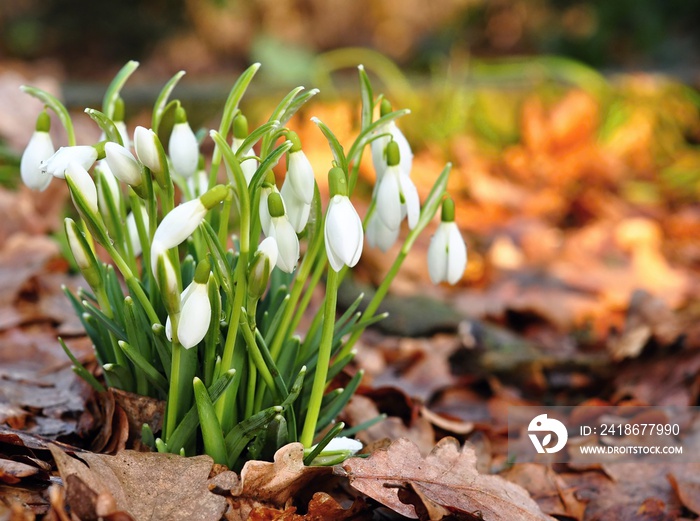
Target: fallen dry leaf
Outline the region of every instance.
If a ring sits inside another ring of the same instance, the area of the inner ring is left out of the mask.
[[[212,459],[206,455],[188,458],[170,454],[146,453],[124,451],[112,456],[89,453],[80,453],[81,461],[71,457],[57,447],[50,448],[68,492],[68,503],[71,509],[76,501],[80,501],[80,506],[95,515],[104,516],[117,512],[125,512],[132,516],[136,521],[182,519],[207,521],[220,519],[226,508],[226,499],[209,491],[209,475],[213,465]],[[221,474],[214,478],[219,482],[223,479]],[[84,502],[89,495],[90,502]],[[76,492],[72,492],[71,485]]]
[[[550,516],[545,515],[524,489],[498,476],[480,474],[476,468],[476,452],[466,444],[462,451],[454,438],[443,438],[429,455],[423,458],[415,445],[406,439],[396,440],[388,449],[377,451],[368,459],[350,458],[337,471],[348,477],[353,487],[406,517],[417,518],[416,508],[401,501],[398,491],[410,485],[415,492],[432,503],[426,510],[434,509],[436,504],[451,512],[479,516],[485,520],[551,520]]]
[[[303,465],[304,449],[301,443],[291,443],[281,448],[275,453],[273,462],[249,461],[244,465],[239,478],[235,480],[230,492],[234,499],[236,509],[228,519],[247,519],[250,512],[259,507],[267,507],[282,508],[314,479],[320,476],[329,476],[333,473],[330,467],[311,467]]]

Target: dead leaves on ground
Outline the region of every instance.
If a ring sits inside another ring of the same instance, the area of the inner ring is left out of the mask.
[[[461,450],[455,440],[444,437],[427,457],[423,458],[415,445],[404,439],[399,439],[387,448],[376,452],[366,459],[353,458],[345,462],[342,467],[352,486],[404,516],[426,520],[438,520],[451,514],[461,519],[522,520],[544,520],[552,519],[543,514],[524,489],[498,476],[481,475],[476,468],[476,455],[473,448],[466,446]]]

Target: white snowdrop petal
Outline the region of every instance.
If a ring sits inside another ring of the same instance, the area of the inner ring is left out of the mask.
[[[401,205],[399,189],[398,171],[394,166],[387,169],[380,183],[377,194],[376,203],[376,211],[385,226],[393,230],[399,228],[401,221]]]
[[[106,161],[112,173],[115,177],[123,182],[132,186],[139,186],[142,182],[141,169],[136,159],[130,151],[117,143],[111,142],[105,143],[105,151]]]
[[[446,259],[448,243],[448,236],[445,230],[444,223],[441,223],[431,239],[428,251],[428,269],[431,280],[434,284],[438,284],[446,279],[447,271],[447,264]]]
[[[169,142],[169,153],[175,172],[183,178],[189,178],[196,172],[199,159],[199,146],[195,135],[188,122],[182,122],[174,125]]]
[[[410,229],[413,229],[417,224],[420,214],[420,202],[417,190],[414,184],[408,175],[402,172],[399,176],[401,191],[405,201],[406,214],[408,218],[408,225]]]
[[[191,348],[198,344],[204,337],[208,330],[211,319],[211,305],[208,296],[207,284],[201,284],[193,282],[187,287],[192,289],[187,294],[183,294],[179,324],[178,325],[178,340],[183,347],[187,349]]]
[[[393,230],[385,226],[375,211],[370,218],[368,223],[366,232],[368,244],[372,247],[378,247],[381,251],[386,252],[393,246],[398,238],[400,230],[398,227]]]
[[[41,166],[42,162],[52,156],[55,150],[49,132],[35,131],[32,136],[22,155],[20,166],[21,177],[25,185],[32,189],[41,191],[45,190],[51,181],[52,176],[42,172]]]
[[[165,216],[156,230],[151,247],[152,261],[152,268],[154,275],[157,271],[157,257],[169,249],[179,245],[189,237],[199,225],[205,217],[207,210],[199,198],[186,202],[176,207]]]
[[[87,145],[75,146],[61,147],[50,157],[41,163],[41,168],[42,172],[57,178],[65,179],[65,173],[70,163],[75,163],[80,165],[86,170],[90,169],[97,158],[97,152],[94,147]]]
[[[286,216],[272,218],[270,228],[271,236],[275,238],[278,248],[278,257],[276,265],[283,271],[290,273],[294,272],[299,256],[299,243],[298,238],[294,229]]]
[[[456,222],[444,223],[447,224],[448,246],[446,268],[446,279],[449,284],[456,284],[462,278],[467,262],[467,255],[466,246]]]
[[[152,171],[157,173],[162,171],[163,167],[156,143],[157,137],[155,133],[150,129],[140,126],[136,126],[134,133],[134,148],[139,161]]]
[[[270,275],[273,269],[277,262],[279,251],[275,237],[267,237],[262,240],[258,247],[258,250],[268,257],[270,266]]]
[[[289,154],[289,165],[287,175],[293,189],[296,194],[297,198],[307,204],[311,204],[314,193],[314,173],[311,164],[303,151],[300,150]]]
[[[310,213],[311,205],[306,203],[298,197],[289,180],[286,178],[280,191],[284,204],[288,218],[297,233],[301,233],[307,224]]]
[[[329,203],[324,230],[324,236],[327,255],[330,264],[334,271],[340,271],[344,265],[352,267],[358,263],[363,247],[363,231],[361,219],[347,196],[335,195]]]
[[[326,452],[347,451],[353,454],[357,452],[363,448],[363,444],[359,441],[351,438],[345,437],[336,437],[331,440],[326,446],[321,453]]]
[[[64,174],[69,177],[74,183],[76,188],[84,198],[90,210],[95,213],[98,213],[98,200],[96,187],[92,178],[85,168],[80,164],[76,162],[70,162]]]

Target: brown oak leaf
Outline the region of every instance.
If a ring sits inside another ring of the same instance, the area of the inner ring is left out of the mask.
[[[402,438],[391,444],[387,449],[378,451],[367,459],[351,458],[335,469],[348,477],[353,487],[402,515],[413,518],[419,517],[415,507],[401,501],[399,491],[410,488],[422,499],[429,501],[430,505],[424,504],[420,510],[430,518],[430,512],[442,511],[435,506],[440,506],[454,514],[477,516],[485,520],[553,520],[545,515],[522,487],[507,481],[500,476],[480,474],[476,468],[477,456],[473,448],[467,445],[461,450],[456,440],[452,438],[443,438],[428,456],[423,458],[418,449],[411,441]]]

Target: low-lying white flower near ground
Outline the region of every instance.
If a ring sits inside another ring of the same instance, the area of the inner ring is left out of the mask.
[[[200,343],[208,331],[211,319],[212,311],[208,293],[208,286],[210,273],[208,263],[202,262],[198,266],[193,280],[180,295],[180,310],[177,331],[178,342],[186,349],[190,349]],[[166,337],[172,341],[172,323],[170,315],[166,322]]]
[[[278,250],[277,266],[283,271],[287,273],[292,273],[296,267],[300,253],[299,241],[295,231],[286,214],[282,199],[279,193],[273,192],[268,196],[267,203],[270,219],[270,224],[268,230],[268,236],[274,238],[277,244]]]

